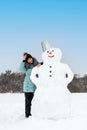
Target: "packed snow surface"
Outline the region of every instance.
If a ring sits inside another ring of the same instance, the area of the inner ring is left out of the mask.
[[[45,119],[41,119],[33,117],[27,118],[25,118],[24,113],[24,94],[13,94],[7,93],[9,94],[0,94],[0,130],[23,130],[27,129],[34,130],[67,130],[87,130],[87,93],[75,93],[71,94],[72,96],[71,114],[69,117],[58,119],[60,120],[54,120],[48,119],[50,120]]]

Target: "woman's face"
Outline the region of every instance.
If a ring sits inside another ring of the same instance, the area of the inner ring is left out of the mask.
[[[28,58],[27,62],[31,64],[33,63],[33,58]]]

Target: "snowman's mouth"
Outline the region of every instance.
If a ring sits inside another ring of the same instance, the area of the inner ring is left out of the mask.
[[[55,55],[50,56],[49,54],[48,56],[49,58],[53,58],[54,56]]]

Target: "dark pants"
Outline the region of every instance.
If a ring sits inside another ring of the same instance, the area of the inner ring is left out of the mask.
[[[25,116],[27,117],[31,116],[31,104],[34,94],[35,93],[29,92],[27,93],[25,93]]]

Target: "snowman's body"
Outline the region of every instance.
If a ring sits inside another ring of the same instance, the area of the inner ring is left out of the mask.
[[[64,64],[60,62],[61,56],[61,51],[57,48],[51,48],[42,54],[42,56],[44,63],[41,67],[37,68],[36,66],[32,71],[31,76],[31,80],[36,84],[37,88],[35,93],[34,98],[32,102],[32,107],[31,111],[33,116],[35,116],[43,118],[57,118],[64,117],[68,115],[70,111],[70,94],[71,94],[67,88],[68,83],[70,83],[73,77],[73,73],[72,72],[68,66],[69,65]]]

